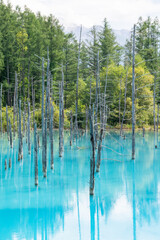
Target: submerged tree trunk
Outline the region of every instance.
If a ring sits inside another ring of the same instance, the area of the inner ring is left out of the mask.
[[[100,133],[99,143],[98,147],[97,160],[96,172],[99,172],[100,170],[101,156],[102,143],[103,135],[103,128],[102,126]]]
[[[35,186],[38,186],[38,158],[37,154],[38,150],[37,137],[37,126],[35,122],[34,125],[34,156],[35,170]]]
[[[95,167],[95,150],[94,135],[93,119],[93,117],[91,111],[91,109],[89,109],[89,113],[90,127],[90,141],[91,145],[90,160],[90,195],[94,195],[94,185],[95,181],[94,177]]]

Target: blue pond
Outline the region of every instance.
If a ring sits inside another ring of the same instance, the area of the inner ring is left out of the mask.
[[[47,179],[43,179],[42,168],[41,147],[39,150],[39,185],[37,189],[34,185],[34,158],[33,147],[30,155],[28,155],[27,147],[24,139],[23,154],[23,161],[18,162],[18,146],[17,139],[14,143],[13,149],[11,150],[6,136],[0,139],[0,240],[51,240],[116,240],[160,240],[160,149],[155,149],[154,145],[157,140],[154,136],[154,132],[147,132],[144,139],[141,132],[136,132],[136,157],[135,161],[131,160],[131,134],[127,132],[125,141],[120,139],[118,133],[113,131],[107,134],[103,143],[100,173],[95,174],[95,192],[94,197],[89,198],[90,152],[90,145],[89,136],[83,136],[74,143],[72,147],[69,146],[69,132],[65,132],[64,147],[64,157],[58,158],[58,134],[55,130],[54,143],[54,171],[50,171],[50,160],[48,151],[48,166]],[[10,156],[12,160],[12,168],[5,171],[5,159],[9,160]]]

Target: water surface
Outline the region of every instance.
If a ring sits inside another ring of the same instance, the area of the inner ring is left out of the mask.
[[[6,136],[0,139],[0,240],[37,240],[100,240],[160,240],[160,230],[160,149],[155,149],[154,146],[157,141],[154,137],[154,132],[147,132],[144,139],[141,132],[136,133],[136,157],[135,161],[131,160],[131,135],[127,132],[125,140],[120,139],[118,133],[114,132],[107,134],[103,143],[100,173],[95,175],[95,195],[91,199],[89,196],[89,185],[90,147],[89,136],[82,136],[77,142],[74,142],[72,147],[69,146],[69,133],[65,132],[64,151],[64,156],[59,159],[58,152],[58,135],[55,131],[54,142],[54,171],[50,171],[50,154],[48,151],[48,166],[47,179],[43,178],[41,161],[41,147],[38,154],[39,164],[39,188],[34,187],[34,159],[33,146],[29,156],[25,140],[23,149],[24,153],[23,161],[18,162],[18,150],[17,139],[14,143],[13,149],[11,150]],[[4,165],[5,159],[9,160],[10,156],[12,160],[12,168],[5,171]]]

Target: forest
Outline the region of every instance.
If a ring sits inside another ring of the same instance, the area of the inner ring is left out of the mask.
[[[96,102],[96,90],[100,99],[105,95],[108,127],[119,127],[123,125],[126,127],[131,127],[132,93],[132,43],[133,29],[131,29],[131,37],[126,42],[125,46],[121,46],[117,43],[116,38],[106,18],[100,28],[93,26],[86,41],[82,41],[83,27],[80,27],[80,36],[77,40],[73,33],[65,33],[64,27],[60,23],[53,15],[47,16],[42,16],[39,12],[36,14],[26,7],[23,12],[18,5],[14,11],[10,2],[6,5],[1,0],[0,5],[0,80],[2,92],[1,96],[3,125],[3,129],[7,127],[6,118],[6,104],[12,123],[15,91],[17,90],[17,95],[21,96],[22,104],[22,109],[26,111],[27,101],[31,102],[31,109],[35,108],[34,112],[36,121],[39,127],[41,123],[42,87],[42,56],[44,59],[44,66],[45,86],[47,83],[47,59],[50,59],[49,68],[50,68],[51,90],[50,96],[54,106],[54,127],[58,127],[59,123],[59,85],[62,75],[61,71],[63,67],[64,81],[64,127],[69,129],[70,121],[70,113],[72,110],[73,116],[73,123],[77,115],[79,128],[85,128],[86,110],[92,104]],[[159,109],[160,59],[159,45],[160,37],[160,26],[158,18],[152,20],[149,16],[145,21],[140,17],[136,24],[135,41],[135,106],[136,126],[138,127],[155,125],[156,113]],[[96,87],[96,80],[98,77],[98,84]]]

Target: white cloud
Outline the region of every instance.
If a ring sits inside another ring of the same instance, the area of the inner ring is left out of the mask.
[[[14,6],[19,5],[22,7],[26,5],[35,12],[41,11],[40,12],[45,15],[49,15],[51,13],[60,20],[60,22],[66,26],[71,24],[75,24],[79,25],[82,24],[87,27],[90,27],[95,24],[97,25],[102,23],[103,19],[106,17],[110,24],[114,29],[131,29],[134,23],[136,23],[140,15],[145,18],[148,16],[155,17],[159,15],[160,9],[160,0],[9,0]]]

